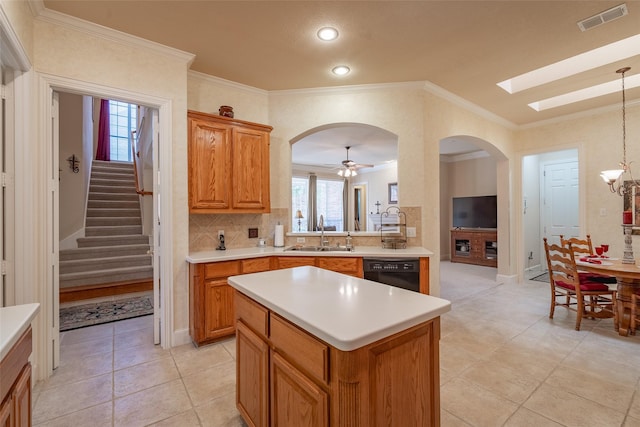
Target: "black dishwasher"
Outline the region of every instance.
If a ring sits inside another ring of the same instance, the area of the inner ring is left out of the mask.
[[[419,259],[415,258],[407,258],[403,259],[395,258],[390,259],[368,258],[363,258],[363,265],[364,279],[370,280],[389,285],[417,292],[420,292],[420,266]]]

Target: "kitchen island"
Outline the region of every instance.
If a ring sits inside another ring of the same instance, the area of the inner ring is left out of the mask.
[[[314,267],[298,267],[229,277],[228,282],[237,292],[235,297],[237,361],[237,407],[249,426],[372,426],[405,425],[438,426],[440,418],[439,389],[439,352],[440,316],[450,310],[450,303],[442,299]]]

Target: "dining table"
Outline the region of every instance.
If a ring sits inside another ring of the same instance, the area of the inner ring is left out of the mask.
[[[618,333],[622,336],[627,336],[635,331],[630,331],[631,309],[631,297],[633,293],[640,291],[640,267],[635,263],[623,263],[621,260],[613,258],[591,258],[586,261],[575,260],[579,270],[607,275],[616,277],[617,283],[617,293],[616,302],[618,318]]]

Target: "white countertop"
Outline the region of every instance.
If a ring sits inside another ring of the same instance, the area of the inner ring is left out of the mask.
[[[343,351],[351,351],[439,316],[450,310],[450,302],[443,299],[314,267],[298,267],[229,277],[228,282],[231,286],[320,339]]]
[[[40,304],[35,303],[25,304],[0,308],[0,360],[4,359],[8,352],[21,336],[28,328],[39,311]]]
[[[378,246],[356,246],[354,251],[349,252],[345,251],[328,251],[324,252],[302,251],[285,251],[284,248],[266,247],[262,248],[254,247],[249,248],[229,249],[222,251],[215,250],[190,252],[186,259],[190,263],[201,263],[232,260],[252,258],[267,256],[311,256],[334,257],[368,257],[391,258],[418,257],[430,257],[434,253],[422,247],[409,247],[405,249],[384,249]]]

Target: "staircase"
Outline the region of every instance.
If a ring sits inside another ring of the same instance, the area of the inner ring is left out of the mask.
[[[139,197],[135,189],[134,166],[130,163],[100,161],[94,160],[92,168],[88,199],[85,229],[85,237],[77,239],[78,249],[60,250],[60,301],[64,302],[109,295],[152,289],[153,273],[152,261],[148,236],[142,234],[142,224]]]

